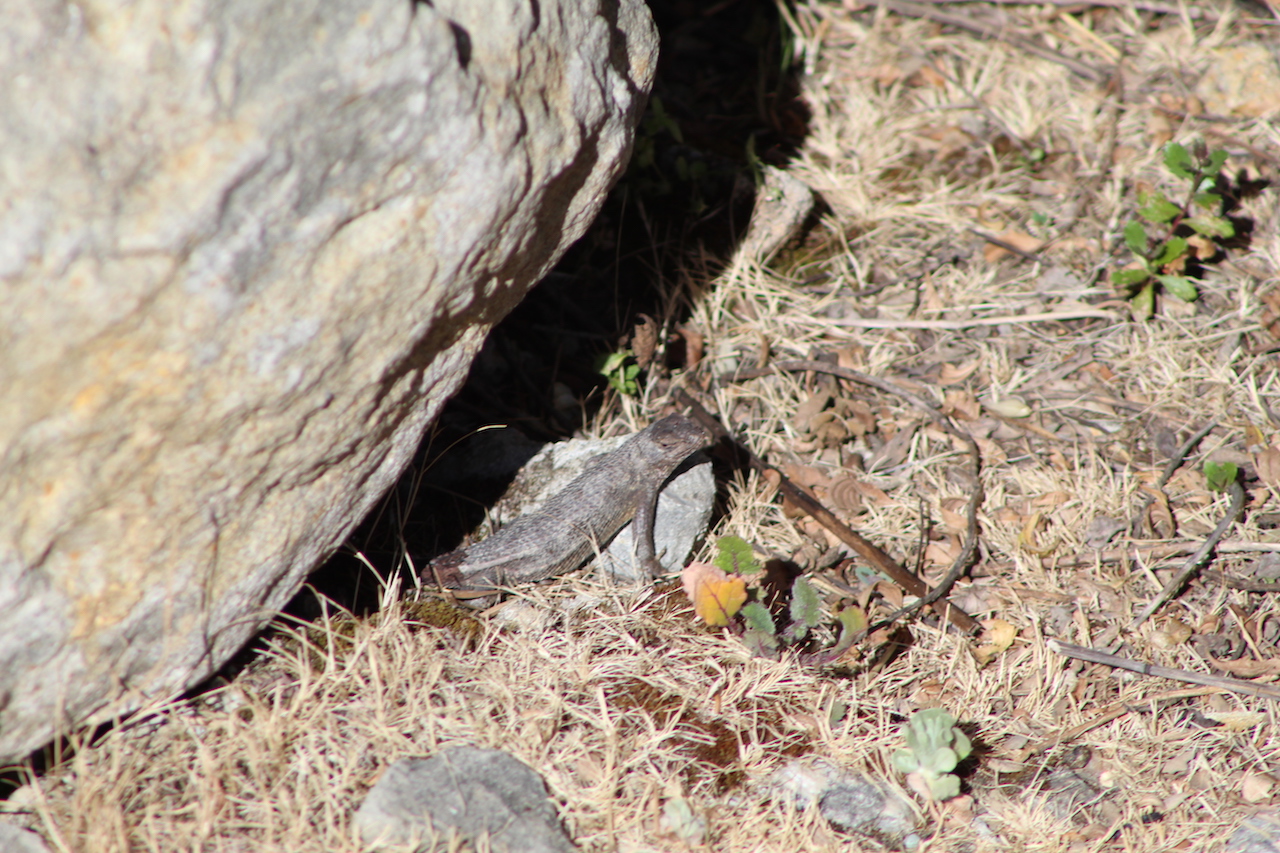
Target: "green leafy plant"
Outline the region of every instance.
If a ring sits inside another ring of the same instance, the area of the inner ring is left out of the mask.
[[[944,800],[959,794],[961,781],[953,773],[958,764],[972,753],[971,741],[956,725],[956,719],[948,712],[939,708],[920,710],[913,714],[907,725],[905,735],[906,749],[895,752],[891,761],[897,769],[907,775],[908,784],[918,793],[932,801]]]
[[[1129,299],[1134,318],[1145,319],[1154,314],[1156,291],[1164,290],[1185,301],[1194,301],[1198,296],[1197,284],[1187,273],[1187,264],[1194,257],[1202,260],[1219,253],[1220,242],[1236,235],[1234,225],[1222,212],[1223,204],[1221,171],[1229,153],[1221,149],[1209,151],[1201,140],[1186,146],[1173,142],[1165,146],[1163,161],[1167,171],[1189,183],[1187,195],[1181,203],[1173,202],[1160,190],[1139,191],[1137,219],[1128,222],[1123,229],[1125,244],[1134,256],[1134,263],[1112,272],[1111,279],[1116,288]]]
[[[714,565],[727,573],[745,575],[753,575],[761,572],[763,568],[755,556],[751,545],[739,537],[730,535],[719,537],[716,544],[717,554],[713,561]]]
[[[815,629],[833,621],[824,613],[820,593],[808,580],[798,576],[792,583],[786,612],[777,616],[760,599],[760,582],[756,579],[748,591],[748,579],[758,576],[763,579],[764,569],[750,544],[738,536],[721,536],[716,543],[716,554],[711,564],[692,563],[681,572],[685,590],[697,613],[710,627],[728,627],[757,656],[776,659],[784,648],[809,648],[799,658],[804,662],[822,665],[838,660],[852,645],[855,638],[866,629],[868,621],[862,609],[853,604],[841,609],[834,620],[840,631],[835,644],[825,648],[813,640]]]
[[[606,378],[610,388],[625,396],[636,396],[639,391],[638,377],[640,372],[640,365],[636,363],[634,353],[629,349],[624,349],[604,356],[600,361],[596,371]]]
[[[1226,492],[1236,480],[1238,475],[1238,466],[1234,463],[1227,462],[1223,463],[1206,461],[1203,466],[1203,471],[1206,477],[1207,484],[1209,489],[1216,492]]]

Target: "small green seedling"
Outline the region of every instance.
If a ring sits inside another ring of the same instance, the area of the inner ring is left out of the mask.
[[[1203,259],[1208,248],[1210,256],[1217,251],[1219,243],[1236,235],[1232,222],[1221,214],[1223,206],[1221,171],[1229,153],[1219,148],[1210,152],[1201,140],[1188,146],[1170,142],[1164,149],[1164,166],[1175,176],[1189,182],[1188,196],[1181,204],[1171,201],[1159,190],[1139,193],[1138,219],[1130,221],[1123,230],[1125,243],[1136,259],[1128,267],[1112,271],[1111,279],[1116,288],[1130,300],[1132,313],[1136,319],[1148,319],[1154,313],[1156,291],[1164,290],[1185,301],[1194,301],[1199,295],[1194,280],[1186,274],[1186,265],[1193,255]]]
[[[821,624],[823,620],[820,596],[812,584],[798,576],[793,583],[789,613],[791,622],[783,632],[783,640],[790,643],[797,643],[803,641],[812,629]]]
[[[719,538],[716,543],[717,553],[713,563],[716,567],[729,574],[752,575],[762,572],[763,568],[755,556],[751,545],[739,537],[731,535],[727,535]]]
[[[780,644],[775,624],[768,608],[758,601],[753,601],[744,606],[741,612],[744,624],[744,629],[741,640],[757,657],[776,658]]]
[[[1211,491],[1220,492],[1227,491],[1236,480],[1238,475],[1238,466],[1234,463],[1227,462],[1223,463],[1207,461],[1202,465],[1208,487]]]
[[[956,719],[944,709],[934,708],[915,712],[908,723],[905,736],[907,749],[894,752],[892,759],[894,766],[907,775],[908,785],[930,801],[941,801],[958,795],[960,791],[960,779],[952,773],[958,764],[971,754],[972,748],[969,738],[956,726]]]
[[[638,376],[641,368],[635,361],[634,353],[629,349],[624,349],[607,355],[600,362],[596,371],[605,377],[610,387],[620,394],[627,396],[636,396],[639,391]]]
[[[754,586],[744,593],[744,578],[763,574],[764,570],[751,545],[739,537],[728,535],[718,538],[712,565],[703,568],[723,573],[716,582],[686,580],[686,589],[694,588],[688,594],[698,612],[700,595],[711,594],[721,606],[707,608],[712,613],[726,612],[727,619],[710,624],[718,626],[732,625],[744,644],[758,657],[777,659],[783,649],[810,648],[799,655],[800,661],[821,666],[836,662],[866,630],[868,621],[864,611],[856,605],[848,605],[834,615],[839,635],[834,645],[815,650],[814,630],[833,621],[824,613],[822,598],[816,587],[802,576],[792,581],[787,612],[776,617],[760,598],[760,587]],[[735,603],[730,613],[722,604],[730,597],[724,586],[736,582],[739,596],[754,598],[739,606]],[[698,564],[694,564],[685,570],[688,574]]]

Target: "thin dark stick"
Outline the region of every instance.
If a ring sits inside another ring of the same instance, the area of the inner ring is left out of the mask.
[[[1228,588],[1240,591],[1262,593],[1273,593],[1280,592],[1280,581],[1249,581],[1244,579],[1231,577],[1215,570],[1205,570],[1202,575],[1208,580],[1219,582]]]
[[[985,241],[999,248],[1033,262],[1040,262],[1041,256],[1036,253],[1023,250],[1006,241],[969,226],[966,230]]]
[[[1045,642],[1049,649],[1064,656],[1147,675],[1223,689],[1231,692],[1276,700],[1280,700],[1280,688],[1241,679],[1207,675],[1185,670],[1144,663],[1098,650],[1062,642],[1055,639],[1050,639]]]
[[[1092,730],[1126,714],[1140,712],[1145,709],[1138,706],[1138,701],[1120,701],[1112,704],[1085,722],[1072,727],[1053,736],[1034,743],[1015,751],[1020,761],[1025,761],[1029,758],[1066,743],[1073,741]],[[1143,705],[1157,705],[1158,703],[1221,693],[1224,688],[1216,687],[1197,687],[1180,689],[1144,697],[1140,700]]]
[[[1022,37],[1008,33],[1005,28],[971,16],[952,15],[927,6],[904,0],[876,0],[878,5],[908,17],[925,18],[992,38],[997,38],[1024,51],[1060,64],[1079,76],[1095,82],[1102,82],[1108,75],[1096,68]]]
[[[1160,491],[1183,463],[1192,450],[1218,425],[1218,421],[1212,421],[1190,437],[1175,453],[1169,460],[1159,479],[1154,485],[1154,491]],[[1148,495],[1143,504],[1130,520],[1130,535],[1135,539],[1140,537],[1143,517],[1157,498]]]
[[[1160,593],[1141,613],[1130,625],[1130,630],[1134,630],[1150,617],[1157,609],[1173,597],[1192,576],[1207,558],[1214,547],[1235,521],[1243,508],[1245,496],[1243,488],[1237,479],[1230,485],[1231,504],[1226,514],[1206,539],[1199,549],[1185,562],[1181,570],[1165,586]]]
[[[967,633],[974,633],[981,627],[977,621],[945,598],[937,589],[931,590],[924,581],[903,567],[877,546],[844,524],[818,501],[793,483],[775,467],[768,464],[732,438],[724,426],[684,389],[675,389],[674,394],[679,404],[690,408],[692,416],[709,429],[716,437],[728,440],[752,468],[762,473],[771,472],[778,477],[778,490],[789,500],[814,518],[848,545],[874,568],[891,579],[909,593],[927,601],[934,611],[948,619],[955,627]]]
[[[1188,10],[1180,9],[1177,5],[1130,0],[1047,0],[1052,5],[1071,8],[1078,7],[1085,9],[1093,7],[1100,7],[1122,9],[1134,8],[1139,10],[1168,15],[1186,14],[1193,19],[1204,19],[1216,22],[1218,15],[1211,10],[1203,10],[1195,8]],[[995,0],[998,5],[1043,5],[1046,0]],[[989,0],[921,0],[921,2],[950,4],[972,2],[989,2]]]
[[[827,374],[843,379],[877,388],[906,400],[929,416],[939,427],[965,445],[970,459],[970,474],[974,483],[966,507],[966,535],[962,548],[947,574],[935,589],[916,603],[893,616],[903,615],[912,609],[925,606],[941,600],[971,562],[977,552],[978,534],[976,514],[983,497],[980,475],[981,458],[977,444],[968,433],[960,429],[925,399],[886,380],[853,370],[818,361],[803,360],[779,362],[772,366],[774,370],[793,372],[810,371]],[[739,372],[733,379],[738,380],[769,374],[771,369]]]

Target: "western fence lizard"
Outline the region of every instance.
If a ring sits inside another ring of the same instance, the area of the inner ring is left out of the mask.
[[[702,425],[683,416],[671,414],[632,436],[617,449],[592,459],[581,474],[539,509],[522,516],[475,545],[440,556],[422,572],[423,584],[436,584],[456,590],[487,595],[499,587],[545,579],[580,567],[634,517],[637,558],[655,576],[663,571],[654,552],[653,527],[658,493],[678,467],[691,455],[711,442],[711,435]]]

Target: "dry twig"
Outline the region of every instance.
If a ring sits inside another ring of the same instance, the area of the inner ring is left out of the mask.
[[[1158,595],[1129,626],[1131,630],[1136,629],[1161,606],[1173,597],[1190,578],[1200,566],[1237,518],[1243,508],[1245,496],[1243,488],[1237,480],[1230,486],[1231,504],[1226,514],[1206,539],[1199,549],[1185,562],[1182,568],[1165,586]]]
[[[1170,458],[1157,482],[1152,487],[1154,492],[1159,492],[1183,463],[1188,454],[1218,425],[1218,421],[1212,421],[1190,437]],[[1130,519],[1130,535],[1136,539],[1140,536],[1142,528],[1142,522],[1147,512],[1156,499],[1154,495],[1148,495],[1139,509]]]
[[[901,565],[877,546],[847,526],[818,501],[793,483],[775,467],[768,464],[733,439],[723,425],[683,389],[677,389],[675,393],[681,404],[690,406],[693,416],[716,435],[727,438],[755,470],[762,473],[771,472],[778,477],[778,489],[792,502],[814,518],[848,545],[875,569],[891,579],[909,593],[922,599],[918,606],[931,606],[934,611],[948,619],[955,627],[967,633],[975,633],[980,627],[979,623],[945,598],[946,587],[940,586],[932,589],[920,578]]]
[[[981,482],[981,457],[976,443],[968,433],[960,429],[949,419],[923,398],[888,381],[854,370],[818,361],[803,360],[780,362],[774,365],[773,369],[791,372],[808,371],[826,374],[876,388],[906,400],[926,414],[949,435],[964,444],[969,455],[972,486],[966,506],[966,536],[960,552],[943,580],[913,607],[922,607],[941,601],[964,570],[971,562],[977,551],[978,535],[976,514],[983,497]],[[738,374],[734,379],[746,379],[764,375],[770,371],[762,369]],[[910,610],[906,609],[901,614],[894,614],[894,619]]]
[[[1049,649],[1064,656],[1134,672],[1144,675],[1159,677],[1223,689],[1235,693],[1271,699],[1280,700],[1280,688],[1235,678],[1206,675],[1186,670],[1145,663],[1095,649],[1065,643],[1055,639],[1050,639],[1045,642]]]
[[[1101,82],[1107,78],[1108,73],[1023,37],[1009,32],[1008,28],[973,16],[957,16],[933,8],[906,0],[876,0],[879,5],[905,16],[925,18],[973,32],[989,38],[996,38],[1024,51],[1062,65],[1077,75],[1094,82]]]

